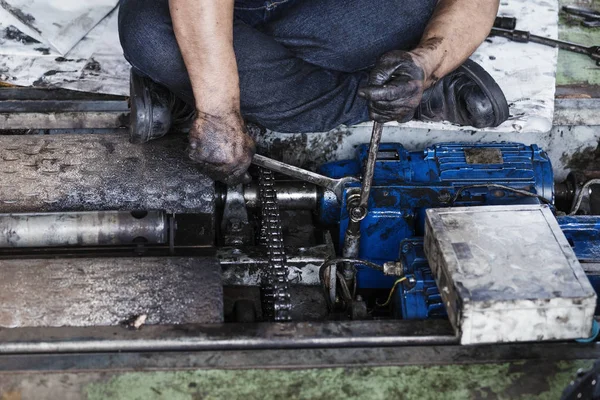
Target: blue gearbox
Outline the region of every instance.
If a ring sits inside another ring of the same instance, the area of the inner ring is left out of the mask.
[[[409,152],[399,143],[382,143],[379,150],[367,215],[361,226],[360,258],[380,264],[398,259],[399,251],[404,240],[424,236],[425,209],[433,207],[526,204],[553,201],[553,176],[551,164],[546,153],[535,145],[529,146],[515,143],[469,144],[438,144],[421,151]],[[330,195],[324,195],[320,203],[320,222],[327,226],[339,226],[339,242],[341,247],[348,221],[346,200],[339,204],[336,198]],[[333,178],[349,176],[359,177],[367,159],[368,145],[360,145],[355,159],[334,162],[323,165],[320,172]],[[366,267],[358,267],[357,288],[362,289],[390,289],[396,278]],[[431,282],[426,268],[421,268],[419,282]],[[536,195],[526,197],[505,187],[528,191]],[[431,312],[438,312],[432,297]],[[345,190],[350,194],[358,189],[350,187]]]

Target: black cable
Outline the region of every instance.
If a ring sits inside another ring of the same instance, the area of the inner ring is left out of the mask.
[[[525,196],[539,199],[542,203],[547,204],[553,204],[547,199],[541,195],[524,190],[511,187],[499,184],[476,184],[472,185],[464,186],[458,190],[453,198],[448,205],[453,206],[462,193],[466,190],[474,188],[486,188],[488,189],[493,188],[505,190]]]
[[[600,179],[591,179],[585,183],[579,191],[574,201],[571,209],[568,216],[576,215],[579,210],[581,206],[582,201],[586,194],[589,195],[589,186],[600,184]]]
[[[322,282],[324,282],[324,271],[331,266],[344,262],[356,264],[362,264],[374,269],[381,271],[383,271],[383,267],[375,263],[368,261],[359,259],[349,258],[334,258],[325,261],[319,270],[319,277]]]
[[[330,310],[333,310],[333,305],[331,302],[328,290],[324,276],[326,269],[334,265],[344,262],[356,264],[362,264],[380,271],[383,271],[383,267],[377,264],[365,260],[350,258],[334,258],[325,261],[319,270],[319,278],[323,286],[325,294],[326,301]],[[336,273],[336,279],[338,278]]]

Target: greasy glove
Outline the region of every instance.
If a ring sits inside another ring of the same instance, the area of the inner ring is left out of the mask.
[[[387,53],[380,57],[375,66],[370,72],[368,86],[359,89],[359,95],[369,101],[369,108],[370,118],[375,121],[384,123],[394,120],[401,122],[406,122],[412,119],[421,101],[425,87],[425,74],[423,68],[417,64],[409,52],[396,50]]]
[[[215,115],[199,112],[189,134],[189,157],[200,165],[202,171],[211,178],[231,186],[241,183],[247,183],[252,179],[247,172],[255,152],[255,142],[247,133],[245,124],[240,114],[235,111],[224,115]]]

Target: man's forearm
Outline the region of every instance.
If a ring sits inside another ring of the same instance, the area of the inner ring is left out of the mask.
[[[499,0],[440,0],[418,46],[411,53],[416,56],[425,71],[428,86],[434,83],[440,78],[457,68],[467,59],[486,38],[491,29],[498,10]]]
[[[170,10],[175,34],[189,74],[195,98],[196,107],[199,111],[207,113],[234,112],[239,112],[240,103],[239,80],[235,55],[233,48],[233,14],[234,0],[169,0]]]

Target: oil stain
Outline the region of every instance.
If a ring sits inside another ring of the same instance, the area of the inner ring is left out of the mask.
[[[25,44],[36,44],[41,42],[36,40],[25,34],[13,26],[8,26],[4,31],[4,36],[6,39],[16,41]]]
[[[0,6],[9,12],[14,16],[21,22],[41,34],[41,31],[33,25],[35,18],[31,15],[24,12],[20,9],[11,5],[5,0],[0,0]]]
[[[572,170],[596,170],[600,169],[600,143],[596,147],[590,146],[584,148],[574,153],[570,156],[566,153],[563,154],[560,160],[565,165]]]

